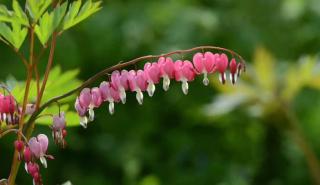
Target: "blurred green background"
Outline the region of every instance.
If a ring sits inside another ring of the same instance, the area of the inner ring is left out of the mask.
[[[80,69],[79,79],[84,80],[106,67],[144,55],[159,54],[179,49],[186,49],[201,45],[215,45],[235,50],[246,59],[248,71],[234,87],[229,83],[224,86],[218,84],[217,76],[213,76],[210,87],[203,87],[200,77],[191,84],[189,93],[186,97],[181,91],[180,84],[174,83],[166,94],[159,85],[153,98],[146,97],[143,106],[139,106],[134,95],[130,94],[126,105],[117,105],[115,115],[109,116],[106,105],[96,112],[97,119],[86,130],[80,127],[69,128],[67,138],[68,146],[64,151],[52,144],[48,150],[56,159],[48,162],[48,169],[41,169],[45,184],[61,184],[69,180],[76,185],[199,185],[247,185],[251,184],[282,185],[288,184],[295,185],[315,184],[320,177],[319,169],[320,147],[320,62],[318,57],[320,45],[320,0],[165,0],[161,1],[123,0],[105,0],[103,4],[103,9],[84,22],[59,37],[54,64],[61,66],[62,70]],[[0,80],[5,81],[14,77],[19,81],[25,78],[24,68],[18,57],[2,42],[0,48],[1,73]],[[10,135],[0,140],[0,177],[6,177],[9,173],[13,147],[14,136]],[[31,184],[31,179],[21,166],[16,184]],[[49,127],[39,126],[35,133],[45,133],[51,135]],[[42,73],[45,68],[45,56],[39,65]],[[5,0],[4,4],[10,4],[10,0]]]

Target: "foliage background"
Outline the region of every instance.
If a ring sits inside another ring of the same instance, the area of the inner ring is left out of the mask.
[[[294,185],[311,184],[308,168],[304,156],[284,127],[278,127],[287,121],[282,119],[283,112],[262,116],[248,113],[247,108],[256,113],[259,109],[246,103],[224,115],[209,115],[203,113],[204,108],[219,96],[216,84],[210,87],[203,87],[199,78],[191,87],[189,96],[182,95],[179,84],[172,85],[170,91],[165,93],[158,87],[154,98],[146,98],[143,106],[138,105],[133,95],[129,97],[127,104],[116,106],[116,115],[109,116],[106,106],[98,111],[96,121],[86,130],[79,127],[70,128],[67,140],[70,146],[64,151],[51,144],[49,152],[57,159],[49,162],[49,168],[42,171],[46,184],[60,184],[68,180],[75,184],[174,185],[206,185],[210,184],[229,185],[266,184],[275,185],[290,184]],[[265,75],[263,80],[275,85],[275,92],[288,83],[284,78],[270,78],[274,74],[285,74],[290,65],[298,69],[303,56],[315,57],[319,53],[320,43],[320,2],[316,0],[168,0],[159,1],[125,0],[112,1],[107,0],[103,2],[103,9],[87,21],[74,28],[59,38],[55,61],[65,71],[71,69],[80,69],[79,78],[84,80],[104,68],[142,55],[155,54],[202,45],[216,45],[232,49],[240,53],[248,62],[273,63],[259,68],[249,65],[248,76],[254,72]],[[319,128],[320,118],[320,94],[315,88],[319,81],[315,81],[311,87],[301,88],[290,101],[304,134],[317,155],[320,156]],[[0,76],[1,82],[13,76],[18,80],[23,80],[25,76],[23,65],[9,48],[1,43],[0,48],[1,71]],[[12,144],[14,137],[9,136],[0,140],[0,177],[7,177],[13,150]],[[17,184],[29,184],[32,180],[21,167]],[[252,82],[247,84],[254,89],[255,96],[260,97],[265,95],[263,86],[254,87]],[[289,78],[298,80],[302,74],[297,70]],[[50,135],[49,129],[42,125],[36,132],[44,132]],[[275,109],[271,105],[262,104],[265,109]],[[40,68],[44,72],[44,59]],[[226,97],[223,102],[233,102]],[[226,110],[223,105],[216,110]],[[269,55],[273,59],[267,61]],[[6,5],[11,1],[5,0]]]

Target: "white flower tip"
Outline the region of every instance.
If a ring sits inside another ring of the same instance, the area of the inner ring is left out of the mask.
[[[110,102],[109,105],[109,112],[112,116],[114,113],[114,102]]]
[[[43,156],[41,156],[40,159],[40,161],[44,167],[45,168],[47,168],[47,162],[45,157]]]
[[[203,80],[203,84],[206,86],[210,85],[209,84],[209,80],[206,76]]]
[[[28,171],[27,164],[26,162],[24,166],[27,173],[30,173]]]
[[[93,121],[95,116],[93,108],[90,108],[89,111],[89,120],[90,122]]]
[[[142,105],[143,103],[143,92],[142,94],[141,90],[138,90],[136,94],[136,98],[139,104]]]
[[[164,77],[163,82],[163,89],[166,91],[170,90],[169,89],[170,84],[170,80],[169,77]]]
[[[148,94],[151,98],[154,94],[155,90],[155,85],[153,83],[149,83],[147,89]]]
[[[123,89],[120,93],[120,97],[122,104],[125,104],[126,102],[126,94],[124,90]]]
[[[182,90],[185,95],[189,94],[188,93],[189,85],[188,87],[188,82],[187,81],[183,81],[182,84]]]
[[[224,73],[219,75],[219,79],[220,83],[225,84],[226,74]]]
[[[231,81],[234,86],[237,80],[238,75],[236,74],[230,74],[230,81]]]
[[[80,117],[80,125],[84,128],[86,129],[87,127],[88,119],[85,115],[85,117]]]

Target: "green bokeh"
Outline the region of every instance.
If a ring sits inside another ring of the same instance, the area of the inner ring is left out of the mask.
[[[68,129],[68,146],[64,151],[51,144],[48,152],[55,156],[55,160],[48,162],[48,169],[41,169],[45,184],[61,184],[69,180],[76,185],[192,185],[247,185],[252,184],[283,185],[287,184],[298,185],[312,183],[304,155],[284,130],[272,125],[283,118],[275,117],[253,117],[240,107],[226,115],[213,119],[202,114],[203,107],[211,102],[219,93],[215,88],[202,86],[200,78],[191,84],[188,96],[182,94],[180,84],[174,83],[168,92],[162,92],[159,85],[153,98],[145,97],[143,106],[138,105],[133,94],[130,94],[125,105],[116,105],[116,114],[110,117],[106,104],[96,112],[96,120],[85,130],[79,127]],[[71,29],[58,38],[54,63],[60,65],[63,71],[80,68],[79,78],[84,80],[106,67],[144,55],[159,54],[179,49],[185,49],[200,45],[214,45],[234,49],[251,64],[256,48],[263,46],[277,59],[275,70],[282,72],[281,63],[297,64],[301,56],[318,54],[320,46],[320,0],[165,0],[161,1],[125,0],[107,0],[102,3],[103,9],[86,21]],[[320,126],[320,93],[313,89],[305,88],[293,99],[293,106],[307,139],[316,153],[320,154],[319,142]],[[22,81],[25,77],[23,65],[6,44],[0,43],[0,79],[4,82],[10,75]],[[0,178],[5,177],[9,174],[14,139],[12,135],[0,140]],[[31,184],[31,180],[22,167],[18,176],[17,184]],[[50,129],[40,125],[35,134],[41,132],[51,136]],[[45,68],[45,60],[42,60],[39,67],[42,73]],[[27,54],[27,47],[23,46],[22,51]],[[277,116],[281,117],[282,113],[278,111]]]

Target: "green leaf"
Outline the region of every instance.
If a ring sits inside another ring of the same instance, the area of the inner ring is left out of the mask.
[[[52,2],[52,0],[27,0],[26,5],[26,7],[28,11],[34,22],[37,22],[38,20],[47,9],[50,5]]]
[[[11,25],[12,27],[11,29],[7,24],[3,23],[0,22],[0,36],[2,37],[1,41],[2,40],[7,44],[11,44],[14,48],[19,49],[23,43],[26,37],[28,32],[27,28],[23,28],[22,29],[21,24],[13,22]]]
[[[29,26],[29,22],[28,18],[25,13],[20,6],[17,0],[13,0],[12,5],[14,11],[17,18],[20,22],[22,25]]]
[[[65,17],[63,26],[63,30],[69,29],[70,28],[82,21],[101,9],[101,1],[96,2],[92,2],[92,0],[88,0],[82,7],[80,10],[81,4],[81,0],[80,0],[72,3],[69,8],[67,15]]]
[[[57,7],[50,13],[46,12],[40,19],[38,24],[35,27],[35,32],[37,35],[42,45],[46,45],[47,42],[53,33],[58,27],[60,25],[61,21],[65,14],[67,7],[67,3],[63,3],[62,5]]]
[[[42,102],[45,102],[54,97],[58,96],[67,92],[71,90],[80,85],[81,81],[75,77],[79,74],[79,70],[71,70],[64,72],[62,72],[60,67],[57,66],[52,69],[49,77],[47,82],[46,89],[43,95]],[[61,110],[66,113],[67,126],[79,126],[79,118],[73,107],[69,105],[73,105],[76,95],[64,99],[58,102],[62,105]],[[25,82],[15,82],[15,86],[11,92],[17,100],[20,104],[23,100],[25,88]],[[36,82],[33,80],[31,83],[29,95],[29,102],[35,102],[37,95]],[[51,105],[42,112],[42,114],[58,114],[59,111],[56,103],[54,103]],[[43,125],[52,125],[52,117],[40,117],[36,122]]]
[[[2,5],[0,5],[0,21],[3,22],[12,22],[13,20],[13,12],[8,10],[6,6]]]

